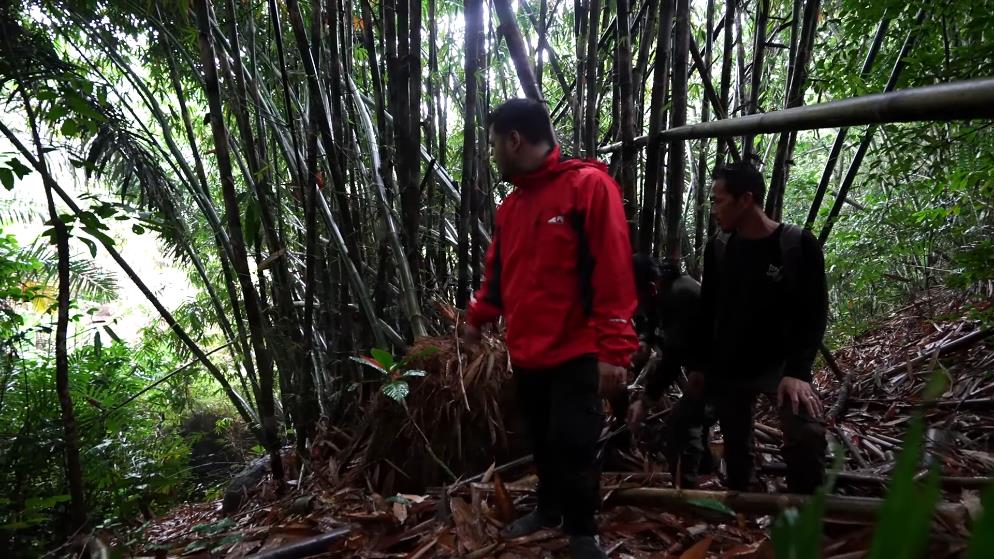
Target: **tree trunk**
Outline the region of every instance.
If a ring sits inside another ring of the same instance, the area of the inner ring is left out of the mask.
[[[633,143],[635,132],[634,103],[634,91],[632,79],[631,41],[629,21],[630,0],[617,0],[618,32],[616,50],[616,67],[618,72],[620,101],[620,137],[623,145],[621,155],[621,184],[624,197],[625,213],[633,230],[637,210],[636,185],[636,171],[637,155]],[[634,241],[634,230],[631,237]]]
[[[733,60],[733,29],[735,18],[736,0],[725,0],[725,10],[723,32],[722,55],[722,63],[719,90],[719,99],[721,106],[725,108],[725,118],[731,117],[732,109],[730,102],[731,79]],[[716,167],[724,164],[726,153],[726,147],[722,142],[718,142],[716,161]]]
[[[653,38],[657,33],[657,20],[660,0],[647,0],[645,20],[638,46],[638,51],[632,74],[632,80],[634,85],[635,109],[637,117],[636,128],[641,133],[644,129],[645,94],[649,57],[653,43]],[[633,240],[637,237],[632,236]]]
[[[827,160],[814,198],[811,205],[804,227],[811,230],[833,174],[848,132],[848,128],[844,127],[839,129]],[[873,40],[868,51],[861,70],[861,78],[867,78],[884,39],[890,22],[890,18],[884,18],[879,23]]]
[[[282,25],[277,7],[276,0],[269,0],[267,4],[274,34],[274,41],[277,53],[282,87],[282,94],[286,113],[286,125],[289,129],[294,151],[293,160],[297,169],[303,169],[303,161],[301,161],[301,148],[298,137],[296,121],[290,94],[290,87],[287,69],[285,48]],[[298,176],[298,183],[302,187],[304,183],[303,177]]]
[[[710,141],[703,138],[699,144],[695,193],[694,218],[695,231],[693,243],[693,259],[689,267],[692,274],[699,279],[703,256],[704,239],[706,223],[705,200],[705,195],[707,172],[707,154]],[[706,11],[706,31],[704,57],[700,68],[709,72],[702,72],[702,81],[708,90],[712,89],[709,71],[712,62],[713,36],[712,30],[714,23],[715,0],[708,0]],[[708,104],[702,100],[701,121],[706,122],[711,118]]]
[[[273,363],[264,339],[264,319],[259,306],[258,296],[250,275],[242,230],[240,210],[231,169],[227,132],[223,119],[220,90],[215,63],[215,55],[211,33],[209,15],[210,11],[209,0],[201,0],[196,3],[201,59],[205,74],[205,92],[210,110],[210,121],[225,207],[229,235],[234,254],[233,265],[241,287],[260,379],[260,397],[258,402],[263,436],[263,444],[269,453],[271,469],[275,480],[283,481],[283,470],[275,416]]]
[[[804,89],[807,78],[807,68],[813,46],[820,6],[820,0],[807,0],[804,9],[804,19],[799,36],[796,41],[792,38],[791,68],[786,95],[785,108],[802,106]],[[778,140],[772,176],[766,204],[766,214],[778,222],[781,218],[783,198],[789,174],[789,167],[796,139],[796,132],[787,132],[781,134]],[[795,13],[799,13],[799,8],[795,7]],[[801,0],[797,0],[798,7]]]
[[[757,10],[755,18],[753,63],[751,69],[751,80],[750,97],[746,108],[747,114],[756,114],[759,110],[759,99],[761,90],[764,58],[766,47],[767,22],[769,15],[769,0],[758,0],[757,5]],[[750,134],[743,137],[743,159],[747,161],[754,155],[754,135]]]
[[[527,98],[535,100],[541,100],[541,95],[528,56],[526,45],[515,20],[513,11],[508,0],[493,0],[495,10],[500,22],[498,30],[506,39],[509,53],[513,63],[521,86]]]
[[[588,12],[588,0],[574,0],[574,28],[575,36],[576,68],[572,98],[573,130],[573,152],[579,155],[582,151],[583,144],[586,140],[586,136],[583,131],[585,119],[584,105],[585,87],[584,72],[580,69],[586,58],[586,45],[588,41],[588,25],[589,21]],[[569,95],[563,95],[565,99]]]
[[[639,224],[639,252],[647,255],[652,252],[657,223],[660,216],[657,201],[662,190],[659,179],[662,175],[663,155],[662,144],[654,139],[662,129],[666,118],[664,107],[666,103],[673,14],[675,0],[661,0],[657,43],[650,104],[649,131],[649,140],[646,157],[646,174],[642,206]]]
[[[81,529],[86,521],[86,513],[79,436],[70,389],[67,336],[70,302],[69,231],[59,216],[52,193],[50,176],[34,113],[23,84],[21,84],[24,106],[38,158],[38,169],[45,179],[44,185],[49,215],[54,231],[58,257],[57,272],[58,276],[57,315],[55,345],[55,383],[62,416],[65,450],[65,472],[70,495],[70,525],[67,533],[71,534]]]
[[[538,46],[536,52],[536,84],[538,88],[539,97],[542,98],[543,92],[543,83],[544,57],[543,52],[547,51],[552,52],[547,43],[547,26],[548,0],[540,0],[539,20],[539,24],[536,28],[538,35]],[[523,3],[522,6],[527,6],[527,3]]]
[[[587,42],[585,56],[586,74],[585,79],[587,88],[585,96],[586,103],[584,129],[586,152],[587,157],[595,159],[598,139],[597,113],[598,106],[597,83],[599,63],[598,56],[598,40],[600,17],[600,0],[589,0]]]
[[[416,291],[421,284],[421,248],[418,241],[421,224],[422,183],[420,170],[421,122],[421,47],[422,5],[420,0],[399,0],[402,2],[409,2],[406,12],[408,28],[408,39],[401,44],[406,43],[406,58],[402,58],[402,66],[406,67],[407,89],[407,135],[404,143],[397,146],[405,154],[407,175],[406,179],[407,187],[402,193],[402,203],[406,233],[409,245],[406,246],[408,263],[414,283],[413,287]]]
[[[842,206],[854,181],[877,128],[876,123],[868,126],[848,168],[829,214],[819,235],[819,241],[824,245],[841,211]],[[884,93],[893,91],[906,63],[906,58],[913,47],[926,14],[925,10],[921,9],[916,16],[915,22],[908,34],[892,70],[884,89]],[[817,214],[817,208],[813,208],[812,212]]]
[[[462,309],[466,308],[470,294],[469,260],[470,256],[470,227],[471,219],[473,192],[475,184],[476,147],[477,143],[476,130],[477,100],[478,93],[477,74],[479,63],[479,37],[482,33],[482,0],[464,0],[465,28],[465,68],[466,90],[463,137],[463,161],[461,195],[457,224],[458,240],[456,306]]]
[[[242,68],[241,57],[235,56],[232,60],[234,113],[250,175],[245,177],[245,182],[253,188],[268,250],[271,255],[286,253],[274,214],[273,196],[271,190],[271,167],[265,163],[268,159],[265,139],[266,131],[261,129],[254,135],[248,108],[250,104],[246,75]],[[270,270],[273,278],[274,310],[275,319],[271,325],[263,314],[261,320],[267,348],[272,348],[271,355],[279,364],[281,394],[291,402],[291,409],[283,410],[293,418],[298,415],[297,398],[293,398],[295,383],[293,377],[303,371],[304,355],[292,348],[303,348],[298,320],[293,302],[287,258],[281,257],[273,261]],[[237,15],[234,0],[227,0],[230,40],[234,52],[242,52],[237,25]],[[265,392],[264,368],[260,364],[260,411],[265,418],[263,403],[269,396]],[[314,426],[303,425],[294,419],[298,431],[301,437]],[[260,271],[258,275],[261,282],[265,275]],[[275,424],[275,407],[273,413]],[[268,374],[276,374],[271,370]]]
[[[690,36],[690,17],[689,0],[677,0],[674,36],[674,50],[672,70],[672,91],[673,98],[670,127],[675,128],[686,124],[687,112],[688,59]],[[685,158],[685,144],[682,140],[670,142],[669,165],[670,174],[666,194],[666,256],[678,262],[682,252],[682,235],[681,230],[686,159]]]

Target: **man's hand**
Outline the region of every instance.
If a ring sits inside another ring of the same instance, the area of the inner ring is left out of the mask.
[[[599,384],[599,394],[603,397],[610,397],[616,394],[625,387],[627,378],[627,372],[626,368],[614,365],[604,362],[598,362]]]
[[[633,435],[637,435],[646,416],[648,407],[644,401],[640,398],[630,403],[627,412],[626,423],[630,431]]]
[[[481,334],[480,329],[467,323],[463,326],[462,339],[465,351],[469,354],[473,354],[478,352],[480,348]]]
[[[651,355],[651,347],[645,342],[639,342],[639,348],[631,355],[632,370],[637,374],[645,366]]]
[[[799,412],[799,404],[802,402],[806,410],[811,417],[816,419],[822,417],[823,409],[820,399],[815,393],[810,383],[796,378],[784,376],[780,382],[777,393],[777,400],[778,406],[783,406],[785,402],[789,402],[792,410],[796,416]]]

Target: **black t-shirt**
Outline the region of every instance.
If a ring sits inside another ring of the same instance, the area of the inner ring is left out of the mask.
[[[708,245],[703,272],[702,293],[703,320],[701,337],[706,340],[704,357],[709,374],[749,382],[761,381],[764,389],[774,388],[782,375],[811,380],[811,368],[825,329],[827,312],[827,293],[822,250],[816,239],[807,230],[801,234],[799,259],[793,264],[796,270],[787,270],[781,240],[784,227],[782,223],[771,235],[760,239],[744,239],[734,234],[728,239],[719,262],[714,240]]]

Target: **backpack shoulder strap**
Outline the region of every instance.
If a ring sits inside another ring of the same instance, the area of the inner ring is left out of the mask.
[[[802,241],[803,229],[797,226],[784,223],[780,238],[781,262],[788,285],[792,290],[796,283],[802,260]]]

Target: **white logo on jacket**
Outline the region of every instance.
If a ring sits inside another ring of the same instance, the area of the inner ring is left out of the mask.
[[[547,221],[547,223],[552,224],[564,224],[565,220],[563,215],[559,215],[551,218]]]

